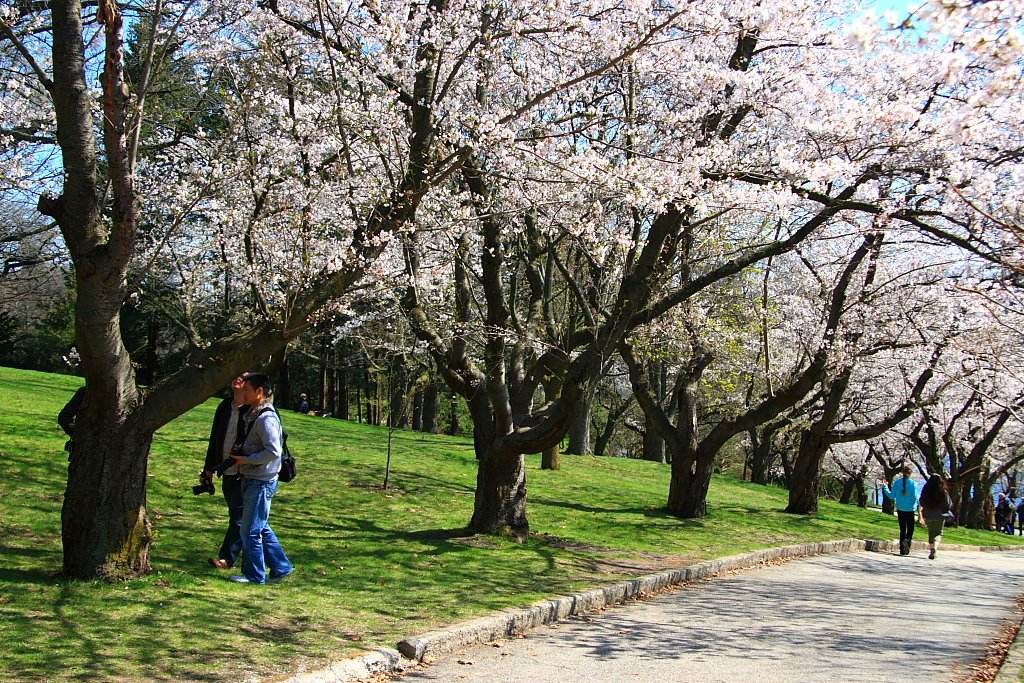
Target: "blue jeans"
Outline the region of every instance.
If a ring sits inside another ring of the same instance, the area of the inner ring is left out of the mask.
[[[278,488],[278,482],[276,478],[272,481],[265,481],[242,478],[243,512],[241,522],[241,538],[243,546],[242,573],[253,583],[266,583],[268,570],[270,579],[284,576],[292,571],[292,566],[277,538],[268,522],[272,499]]]

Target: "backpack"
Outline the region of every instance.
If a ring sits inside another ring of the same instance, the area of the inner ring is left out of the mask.
[[[287,445],[287,434],[282,430],[282,449],[281,468],[278,474],[279,481],[288,483],[293,480],[297,474],[296,462]]]

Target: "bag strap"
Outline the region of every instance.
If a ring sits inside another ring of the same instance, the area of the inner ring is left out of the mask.
[[[245,427],[243,434],[242,442],[246,441],[249,434],[257,419],[268,411],[273,411],[276,415],[277,412],[273,405],[269,405],[262,408]],[[279,422],[281,418],[278,416]]]

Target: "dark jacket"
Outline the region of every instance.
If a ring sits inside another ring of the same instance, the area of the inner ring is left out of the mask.
[[[223,460],[223,447],[225,434],[232,410],[232,398],[226,398],[217,406],[210,435],[208,449],[204,466],[205,471],[213,471]],[[250,407],[244,404],[239,410],[239,418],[234,443],[240,442],[244,438],[245,430],[243,417]]]
[[[926,520],[937,520],[942,519],[945,513],[952,511],[952,502],[948,493],[944,493],[944,500],[941,506],[930,506],[925,504],[921,504],[921,509],[922,517]]]
[[[86,388],[83,386],[78,389],[73,396],[59,413],[57,417],[57,422],[62,429],[69,437],[73,437],[77,416],[85,402],[86,398]]]

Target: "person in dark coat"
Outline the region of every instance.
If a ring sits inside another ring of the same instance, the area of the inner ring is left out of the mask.
[[[217,407],[212,425],[204,467],[200,475],[200,483],[212,483],[216,468],[225,460],[231,458],[231,448],[244,438],[244,416],[249,409],[242,399],[242,391],[246,373],[235,378],[231,383],[232,396],[223,400]],[[240,529],[243,507],[240,478],[237,465],[233,465],[221,475],[221,488],[229,513],[228,526],[217,557],[212,557],[207,560],[214,568],[227,569],[234,566],[242,549]]]
[[[943,528],[946,522],[947,516],[952,514],[952,502],[948,494],[945,482],[939,474],[933,472],[923,487],[919,501],[921,516],[928,530],[929,544],[929,559],[935,559],[939,543],[941,542]]]
[[[78,415],[84,405],[86,398],[86,387],[84,386],[78,389],[58,414],[57,419],[58,424],[69,438],[64,447],[69,454],[69,458],[73,448],[76,424]]]
[[[999,493],[996,505],[996,524],[997,530],[1003,533],[1013,534],[1014,513],[1015,509],[1011,501],[1005,493]]]

